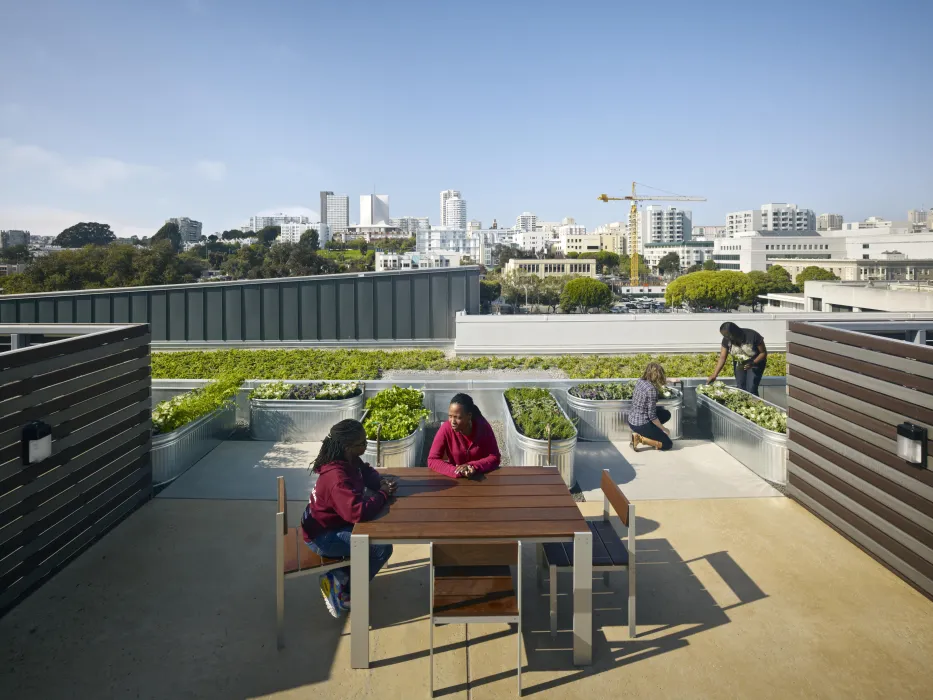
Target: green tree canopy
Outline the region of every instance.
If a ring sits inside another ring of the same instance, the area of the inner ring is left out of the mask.
[[[746,274],[736,271],[701,271],[678,277],[668,285],[665,294],[665,301],[670,306],[680,306],[686,303],[691,309],[713,307],[726,310],[736,309],[741,304],[751,304],[755,298],[756,288]]]
[[[246,232],[236,229],[231,230],[227,230],[223,231],[221,235],[221,239],[227,241],[236,240],[251,237],[254,235],[252,232]]]
[[[0,249],[0,260],[9,263],[20,264],[29,262],[34,258],[27,245],[17,245]]]
[[[795,282],[797,287],[802,290],[806,281],[833,281],[841,279],[830,270],[816,266],[808,266],[802,270],[797,274]]]
[[[269,245],[276,239],[278,238],[281,232],[281,226],[267,226],[256,233],[256,237],[259,243]]]
[[[706,271],[715,271],[719,269],[719,267],[712,258],[707,258],[702,265],[702,269]]]
[[[657,267],[659,274],[664,275],[669,274],[673,275],[680,272],[680,256],[675,252],[670,252],[662,257],[659,261]]]
[[[111,230],[109,225],[95,222],[83,222],[74,225],[62,231],[55,239],[55,245],[65,248],[80,248],[86,245],[108,245],[116,240],[116,236]]]
[[[177,223],[169,221],[164,224],[152,237],[151,241],[167,241],[176,252],[180,251],[182,247],[181,235]]]
[[[490,279],[483,279],[480,283],[480,301],[487,304],[494,302],[501,296],[502,286],[499,281]]]
[[[586,311],[593,308],[606,309],[612,304],[612,293],[609,287],[601,281],[586,277],[582,277],[567,282],[560,297],[560,308],[566,313],[576,310]]]
[[[320,241],[318,232],[314,229],[309,229],[302,233],[300,239],[300,243],[307,246],[313,252],[320,250]]]

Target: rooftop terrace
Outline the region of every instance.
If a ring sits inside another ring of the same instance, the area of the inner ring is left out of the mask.
[[[521,631],[525,694],[548,698],[629,696],[667,698],[924,697],[933,681],[933,613],[927,584],[933,491],[929,470],[906,466],[894,459],[893,420],[906,418],[922,423],[933,409],[933,349],[822,325],[793,323],[788,336],[789,381],[767,378],[764,396],[790,409],[790,452],[788,485],[775,488],[706,437],[692,398],[686,401],[684,435],[671,452],[633,451],[626,441],[578,442],[575,472],[585,517],[602,515],[599,479],[604,468],[637,507],[638,635],[628,637],[625,577],[594,583],[593,664],[575,668],[572,659],[570,575],[561,580],[557,638],[550,636],[547,594],[536,586],[534,548],[527,548],[523,565],[526,612]],[[372,584],[371,668],[351,670],[349,621],[328,616],[313,577],[286,580],[286,647],[276,650],[275,593],[275,478],[284,475],[290,497],[289,519],[294,527],[313,482],[307,468],[319,445],[313,442],[278,443],[249,440],[241,432],[218,446],[0,618],[0,697],[401,698],[428,692],[428,549],[422,545],[396,546],[394,557]],[[455,625],[435,631],[437,696],[462,698],[514,697],[514,633],[505,625]],[[495,422],[492,396],[513,379],[466,382]],[[155,382],[152,394],[178,392],[182,383]],[[30,376],[23,361],[13,367],[6,352],[2,371]],[[437,402],[447,396],[457,379],[438,379]],[[536,377],[525,383],[566,386],[573,382]],[[0,515],[5,516],[12,491],[0,488]],[[135,331],[118,330],[123,354]],[[0,487],[13,471],[9,460],[0,466]],[[9,524],[0,526],[0,547],[9,544]],[[8,583],[10,559],[0,559],[0,573]],[[134,386],[134,374],[105,369]],[[30,390],[58,394],[57,384]],[[127,492],[120,480],[109,482],[121,495]],[[68,440],[68,432],[60,429],[54,439]]]

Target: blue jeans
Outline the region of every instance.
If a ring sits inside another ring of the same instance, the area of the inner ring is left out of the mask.
[[[643,437],[660,442],[662,445],[661,450],[666,451],[672,449],[673,445],[672,441],[669,436],[665,433],[652,422],[639,426],[634,426],[629,423],[629,426],[633,433],[637,433]],[[671,418],[671,413],[662,407],[656,406],[656,416],[659,422],[663,424],[667,423]]]
[[[758,397],[758,390],[766,365],[766,361],[752,366],[749,370],[745,370],[742,363],[734,361],[734,372],[736,387],[744,390]]]
[[[350,557],[350,539],[353,525],[349,525],[342,528],[326,531],[307,544],[317,555],[332,558]],[[393,553],[393,545],[369,545],[370,580],[372,580],[387,562]],[[333,570],[334,574],[339,576],[349,592],[349,567]]]

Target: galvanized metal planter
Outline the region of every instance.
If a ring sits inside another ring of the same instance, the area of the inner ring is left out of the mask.
[[[423,418],[418,428],[408,437],[398,440],[385,441],[367,440],[367,448],[362,458],[366,462],[376,468],[402,468],[423,466],[419,464],[423,447],[425,422]]]
[[[235,406],[231,405],[212,412],[169,433],[157,435],[152,438],[151,458],[154,486],[167,484],[181,475],[231,435],[235,427]]]
[[[574,460],[578,433],[575,428],[574,437],[553,441],[533,439],[521,434],[514,421],[503,392],[502,397],[506,444],[512,464],[518,466],[556,466],[567,486],[571,488],[575,485]],[[557,401],[561,413],[566,417],[571,419]]]
[[[783,485],[787,484],[787,435],[765,429],[704,395],[697,392],[697,414],[698,428],[718,445],[757,475],[772,483]],[[783,410],[767,402],[762,402],[779,410]]]
[[[250,399],[250,431],[252,439],[266,441],[298,442],[303,441],[322,441],[333,424],[345,419],[359,420],[362,415],[364,398],[361,390],[359,395],[345,399],[331,400],[270,400]]]
[[[632,407],[632,400],[594,400],[575,397],[567,390],[568,414],[576,420],[579,440],[588,441],[627,440],[630,434],[630,430],[627,419]],[[679,390],[674,397],[660,400],[657,405],[671,412],[671,419],[666,425],[670,432],[671,439],[679,439],[682,435],[683,395]]]

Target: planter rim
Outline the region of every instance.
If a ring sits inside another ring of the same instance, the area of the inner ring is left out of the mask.
[[[268,408],[284,407],[293,408],[306,405],[316,405],[325,406],[329,404],[334,404],[351,401],[359,399],[364,395],[361,393],[341,399],[249,399],[251,403],[256,403]]]
[[[697,397],[698,401],[705,401],[710,407],[721,410],[743,421],[763,433],[769,437],[773,436],[774,439],[787,440],[787,433],[782,433],[768,429],[741,415],[703,394],[698,392]],[[775,405],[762,399],[762,403],[775,408],[786,415],[786,411]],[[735,391],[742,391],[737,389]]]

